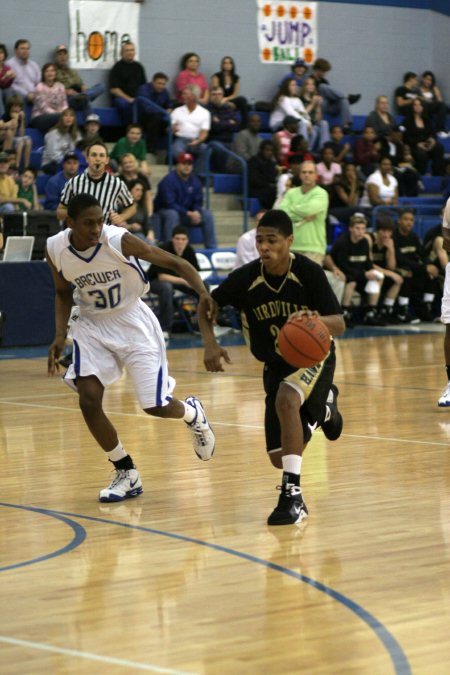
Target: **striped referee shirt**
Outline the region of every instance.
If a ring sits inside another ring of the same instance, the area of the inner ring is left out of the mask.
[[[100,179],[91,179],[87,169],[82,174],[75,176],[68,180],[63,189],[60,202],[63,206],[67,207],[71,198],[76,195],[86,193],[95,197],[99,202],[103,212],[103,216],[106,224],[112,224],[109,215],[111,210],[118,211],[120,206],[124,208],[131,206],[134,202],[133,197],[122,179],[107,172],[106,171]]]

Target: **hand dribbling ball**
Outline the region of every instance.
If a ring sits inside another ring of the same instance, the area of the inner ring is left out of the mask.
[[[321,362],[329,353],[331,342],[331,337],[328,329],[318,316],[309,316],[305,314],[300,317],[294,317],[290,319],[285,323],[280,332],[278,338],[278,344],[280,352],[284,360],[291,365],[298,368],[304,368],[313,366]]]

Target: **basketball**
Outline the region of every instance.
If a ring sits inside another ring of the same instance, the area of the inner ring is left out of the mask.
[[[319,317],[303,315],[299,318],[296,317],[288,320],[281,329],[278,339],[278,344],[280,352],[284,360],[291,365],[298,368],[311,367],[321,362],[329,353],[331,341],[331,337],[328,329]]]

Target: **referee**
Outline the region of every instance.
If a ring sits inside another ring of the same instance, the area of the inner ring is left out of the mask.
[[[59,220],[65,220],[67,215],[67,207],[72,197],[82,193],[90,194],[98,200],[101,206],[105,223],[125,227],[128,219],[136,213],[136,207],[133,198],[126,185],[120,178],[107,172],[106,167],[109,161],[108,150],[105,144],[101,142],[93,142],[86,150],[88,167],[83,173],[68,180],[62,191],[60,203],[57,208],[56,214]],[[118,206],[122,207],[122,212],[118,213]]]

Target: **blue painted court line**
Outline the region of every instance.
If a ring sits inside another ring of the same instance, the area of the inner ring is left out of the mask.
[[[0,506],[34,512],[60,520],[71,527],[74,533],[73,540],[65,546],[55,551],[36,558],[2,567],[0,567],[0,572],[18,568],[34,564],[48,560],[52,558],[57,557],[73,550],[82,544],[86,538],[87,534],[85,528],[78,523],[71,520],[64,515],[53,511],[32,507],[18,505],[0,502]]]
[[[78,518],[128,528],[198,545],[248,561],[275,571],[303,582],[332,598],[351,611],[372,630],[385,647],[392,661],[396,675],[411,675],[411,670],[407,658],[400,645],[394,637],[382,623],[360,605],[332,588],[313,579],[282,566],[252,555],[245,553],[217,544],[207,542],[187,536],[137,525],[129,524],[98,517],[79,514],[0,503],[0,505],[29,510],[49,515],[60,519],[72,524],[71,520],[65,518]],[[60,555],[68,550],[61,549],[61,553],[54,553],[49,556]]]

